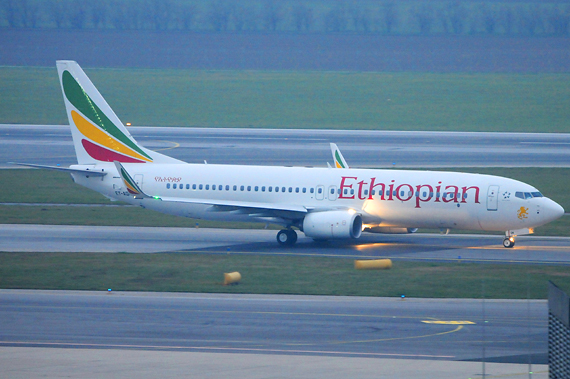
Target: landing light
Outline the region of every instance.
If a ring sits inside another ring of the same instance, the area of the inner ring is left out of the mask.
[[[129,122],[128,121],[125,125],[127,126],[131,126],[132,124]]]

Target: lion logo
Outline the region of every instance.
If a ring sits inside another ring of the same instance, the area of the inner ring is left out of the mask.
[[[519,207],[521,208],[517,211],[517,215],[520,220],[527,219],[528,217],[528,208],[524,207]]]

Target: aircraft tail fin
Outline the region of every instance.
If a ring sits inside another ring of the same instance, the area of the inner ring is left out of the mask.
[[[79,164],[96,164],[102,162],[145,163],[183,163],[176,159],[157,153],[138,144],[78,64],[74,61],[59,60],[57,64],[58,73],[65,103],[66,111],[71,129],[77,157]]]
[[[331,150],[335,164],[336,169],[337,168],[349,168],[349,167],[338,147],[335,143],[330,143]]]

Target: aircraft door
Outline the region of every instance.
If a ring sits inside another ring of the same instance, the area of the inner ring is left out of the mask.
[[[316,188],[316,192],[315,197],[317,200],[323,200],[324,198],[325,187],[322,185],[318,185]]]
[[[498,198],[499,186],[495,185],[491,185],[488,189],[487,198],[487,210],[490,211],[497,211],[498,209]]]
[[[338,197],[337,187],[333,185],[329,187],[328,199],[332,201],[335,201]]]

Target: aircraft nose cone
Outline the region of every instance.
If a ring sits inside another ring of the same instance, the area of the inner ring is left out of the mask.
[[[548,221],[549,222],[557,219],[564,215],[564,211],[563,207],[559,205],[559,204],[549,199],[548,198],[549,201],[545,204],[544,209],[544,216]]]

